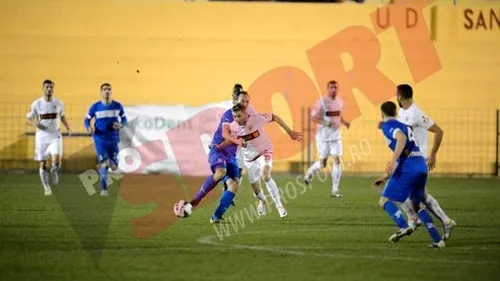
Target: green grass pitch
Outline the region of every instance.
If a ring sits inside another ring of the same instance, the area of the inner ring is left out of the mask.
[[[445,249],[427,249],[430,239],[423,228],[396,244],[387,243],[387,239],[396,229],[384,212],[377,206],[379,192],[371,187],[371,178],[344,177],[341,183],[342,199],[329,198],[331,180],[324,183],[316,181],[310,190],[296,185],[296,197],[292,184],[288,183],[288,193],[285,197],[289,217],[281,220],[275,211],[257,220],[249,206],[254,201],[245,178],[236,200],[237,207],[229,209],[225,219],[233,222],[216,228],[209,224],[209,218],[216,205],[216,200],[195,211],[190,218],[178,220],[151,238],[137,238],[134,234],[134,219],[146,216],[156,207],[152,204],[132,204],[118,197],[115,203],[113,190],[110,197],[90,196],[83,194],[76,175],[62,175],[60,185],[54,188],[54,196],[45,197],[37,175],[0,175],[0,280],[206,280],[305,280],[455,280],[497,280],[500,275],[500,211],[497,207],[500,201],[500,181],[492,179],[429,179],[428,189],[441,204],[443,209],[459,223]],[[278,184],[282,190],[293,177],[275,175]],[[100,208],[112,210],[109,221],[100,219]],[[64,188],[65,208],[56,198]],[[171,216],[171,205],[163,211],[165,216]],[[230,236],[218,237],[227,230]],[[64,210],[68,205],[73,210],[69,213]],[[221,193],[219,187],[212,192]],[[156,194],[160,198],[169,194]]]

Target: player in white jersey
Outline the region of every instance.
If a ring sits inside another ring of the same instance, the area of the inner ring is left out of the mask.
[[[49,179],[49,174],[47,170],[47,161],[50,155],[52,161],[52,165],[50,171],[50,176],[52,180],[52,184],[57,185],[59,180],[58,173],[61,166],[63,148],[63,144],[59,120],[63,123],[66,128],[69,136],[71,132],[69,125],[65,117],[63,103],[57,99],[53,97],[55,83],[50,80],[44,80],[43,85],[44,96],[32,102],[30,110],[27,115],[28,123],[36,127],[37,129],[35,137],[35,160],[40,163],[39,168],[40,177],[45,191],[45,195],[48,196],[52,194]]]
[[[318,124],[318,128],[316,136],[316,141],[319,159],[307,171],[305,175],[305,181],[308,186],[311,182],[314,174],[327,166],[327,161],[330,154],[334,159],[334,163],[332,171],[332,197],[341,199],[342,195],[339,191],[339,185],[342,172],[340,158],[343,155],[342,140],[340,129],[341,125],[345,125],[349,129],[350,123],[345,120],[342,115],[343,105],[343,101],[338,95],[339,84],[335,81],[330,81],[327,85],[328,94],[321,98],[316,104],[311,113],[312,121]]]
[[[423,112],[413,100],[413,92],[412,87],[406,84],[397,85],[397,97],[400,108],[398,117],[399,121],[411,126],[421,151],[427,158],[428,165],[430,170],[434,169],[436,162],[436,155],[439,149],[444,133],[442,129],[430,118]],[[452,229],[456,226],[456,222],[448,217],[442,209],[436,199],[426,191],[425,202],[426,206],[435,216],[439,218],[443,225],[444,229],[444,233],[443,240],[447,241],[450,237]],[[412,207],[411,201],[407,200],[401,206],[407,215],[408,219],[409,225],[415,228],[417,223],[417,216]],[[428,151],[428,131],[434,133],[434,142],[429,155]]]
[[[266,124],[275,121],[287,132],[292,140],[302,141],[302,134],[290,129],[288,125],[278,116],[271,114],[248,114],[244,106],[237,104],[232,109],[234,121],[231,123],[225,123],[223,133],[225,139],[242,146],[244,157],[244,162],[249,182],[253,184],[262,178],[274,202],[281,217],[287,217],[287,212],[281,201],[279,190],[275,181],[271,178],[272,160],[273,147],[271,142],[262,127]]]

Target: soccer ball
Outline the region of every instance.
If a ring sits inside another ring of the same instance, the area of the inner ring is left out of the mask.
[[[188,203],[184,200],[180,200],[174,204],[173,210],[175,215],[180,218],[186,218],[190,216],[192,212],[192,205]]]

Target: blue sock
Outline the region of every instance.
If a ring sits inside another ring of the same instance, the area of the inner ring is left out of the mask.
[[[384,204],[383,208],[400,229],[409,227],[404,216],[397,206],[392,202],[388,201]]]
[[[107,184],[108,172],[108,168],[106,167],[100,167],[99,170],[100,177],[101,187],[103,191],[107,190]]]
[[[433,241],[437,243],[437,242],[441,241],[441,236],[439,232],[436,228],[431,217],[429,213],[426,209],[423,209],[419,211],[418,215],[424,226],[429,233],[433,240]]]
[[[219,205],[216,210],[214,214],[214,218],[221,219],[224,214],[232,202],[236,194],[228,190],[226,190],[223,194],[220,201]]]

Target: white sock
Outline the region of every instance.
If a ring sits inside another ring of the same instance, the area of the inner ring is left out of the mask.
[[[434,197],[427,193],[427,195],[425,201],[426,206],[440,219],[442,223],[446,225],[450,223],[451,219],[447,216],[440,206],[436,199]]]
[[[265,184],[267,188],[269,193],[270,193],[273,200],[276,205],[276,207],[280,207],[283,206],[280,196],[278,188],[274,180],[272,178],[267,182],[265,182]]]
[[[264,194],[261,189],[258,193],[254,193],[257,198],[261,201],[266,202],[266,199]]]
[[[44,169],[40,169],[39,171],[41,182],[45,190],[50,190],[49,180],[49,176],[48,172]]]
[[[411,200],[408,199],[400,205],[401,208],[406,215],[407,216],[408,224],[410,227],[415,228],[417,223],[417,215],[413,208]]]
[[[60,170],[60,166],[62,165],[58,164],[53,164],[51,167],[51,173],[56,173]]]
[[[321,166],[320,161],[316,161],[309,167],[305,175],[306,179],[311,179],[311,178],[313,174],[321,169]]]
[[[335,194],[339,192],[339,185],[342,171],[341,169],[341,165],[339,164],[335,164],[333,165],[332,174],[332,194]]]

